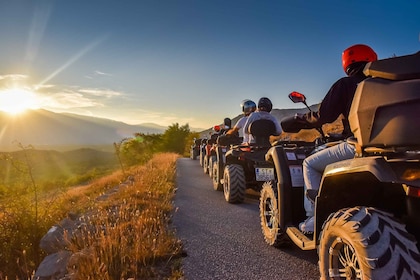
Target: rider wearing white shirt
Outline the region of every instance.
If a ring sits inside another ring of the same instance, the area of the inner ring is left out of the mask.
[[[271,114],[270,113],[272,109],[272,104],[271,100],[266,97],[263,97],[259,99],[257,111],[253,112],[248,118],[244,126],[244,140],[246,136],[247,138],[248,136],[248,142],[246,143],[254,143],[254,140],[252,136],[249,132],[249,128],[252,122],[256,121],[261,119],[270,120],[274,123],[275,127],[275,134],[273,135],[277,136],[281,134],[282,133],[282,129],[278,120]]]
[[[243,139],[243,143],[248,143],[249,139],[248,138],[249,134],[244,133],[243,129],[245,125],[249,115],[255,111],[256,109],[256,105],[254,101],[247,99],[246,99],[242,101],[240,105],[242,109],[244,116],[239,119],[236,123],[234,127],[225,134],[232,135],[233,135],[241,131],[242,133]]]

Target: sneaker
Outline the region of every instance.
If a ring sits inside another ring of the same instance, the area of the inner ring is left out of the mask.
[[[312,216],[313,217],[308,217],[305,221],[300,223],[299,226],[299,230],[303,232],[305,234],[313,234],[314,230],[314,217]]]

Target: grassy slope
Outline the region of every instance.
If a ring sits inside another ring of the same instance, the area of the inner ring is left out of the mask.
[[[2,248],[0,255],[0,280],[7,276],[11,279],[28,279],[45,255],[37,246],[40,239],[52,225],[56,224],[69,213],[74,213],[87,220],[90,224],[112,228],[106,236],[99,231],[87,231],[82,240],[74,240],[70,249],[84,258],[73,260],[80,263],[74,273],[84,277],[88,275],[93,279],[116,279],[132,277],[137,278],[160,279],[177,278],[178,273],[176,256],[180,251],[180,244],[172,232],[167,229],[174,195],[175,163],[178,156],[174,154],[159,154],[143,166],[131,167],[124,175],[118,171],[91,181],[85,185],[57,190],[48,189],[39,191],[36,201],[32,190],[16,195],[2,196],[0,207],[0,244]],[[78,151],[68,155],[58,154],[54,152],[44,152],[34,155],[36,159],[45,161],[38,165],[37,171],[48,169],[49,164],[55,165],[59,162],[71,169],[71,165],[91,166],[85,162],[86,157],[80,154],[91,154],[87,158],[95,162],[109,162],[107,155],[103,155],[108,161],[93,151]],[[100,203],[95,199],[118,185],[128,177],[133,179],[132,183]],[[84,213],[95,213],[95,217],[84,215]]]

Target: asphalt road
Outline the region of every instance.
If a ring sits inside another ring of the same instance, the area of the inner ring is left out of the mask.
[[[180,158],[177,163],[177,189],[174,202],[176,209],[173,220],[177,235],[183,242],[187,255],[182,262],[185,278],[187,280],[245,279],[249,280],[256,279],[288,279],[319,279],[317,251],[302,251],[292,244],[286,248],[279,249],[272,247],[265,243],[260,227],[258,199],[248,196],[243,204],[229,204],[224,200],[223,193],[213,190],[211,179],[208,175],[204,173],[198,161],[187,158]]]

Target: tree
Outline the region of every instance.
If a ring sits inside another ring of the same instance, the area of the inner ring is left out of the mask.
[[[133,138],[127,138],[123,139],[120,143],[114,143],[117,155],[119,158],[121,166],[124,171],[123,163],[129,165],[139,164],[147,162],[158,150],[161,143],[161,139],[162,135],[158,134],[153,134],[135,133]]]
[[[162,136],[162,150],[165,151],[170,152],[174,152],[182,155],[184,152],[185,147],[187,140],[188,137],[190,133],[189,125],[187,124],[181,126],[180,127],[178,123],[175,123],[168,127],[168,128],[164,133]]]

